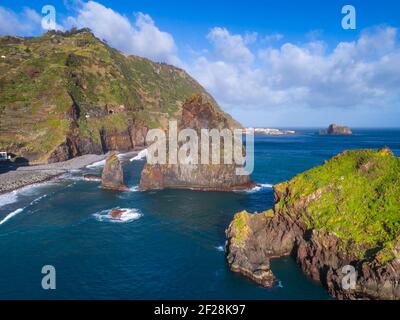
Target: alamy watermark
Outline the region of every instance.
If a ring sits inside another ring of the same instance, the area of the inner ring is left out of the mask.
[[[42,289],[47,290],[55,290],[56,288],[56,270],[54,266],[50,265],[46,265],[42,267],[41,273],[45,275],[42,279],[41,283]]]
[[[344,275],[341,282],[343,290],[351,290],[356,289],[357,276],[357,272],[354,266],[350,265],[346,265],[341,270]]]
[[[54,6],[52,5],[46,5],[42,7],[42,15],[45,15],[42,17],[41,24],[42,28],[46,30],[54,30],[57,28],[56,19],[56,10]]]
[[[346,14],[345,15],[342,19],[342,22],[341,22],[343,30],[350,30],[348,29],[355,30],[356,28],[356,10],[354,6],[350,5],[346,5],[342,7],[342,14]]]
[[[198,131],[190,128],[186,128],[178,131],[177,121],[169,121],[169,128],[167,133],[161,129],[152,129],[147,133],[146,140],[148,146],[147,161],[151,165],[159,164],[178,165],[176,164],[187,165],[221,165],[236,165],[236,175],[250,175],[254,169],[254,131],[250,130],[236,129],[202,129]],[[245,134],[245,154],[244,156],[243,138]]]

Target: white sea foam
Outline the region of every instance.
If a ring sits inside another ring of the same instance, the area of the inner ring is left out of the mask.
[[[15,203],[17,200],[17,191],[13,191],[2,195],[0,195],[0,207],[13,203]]]
[[[39,188],[52,184],[56,184],[56,182],[52,181],[48,181],[46,182],[39,183],[28,185],[26,186],[10,192],[0,195],[0,207],[1,207],[17,202],[20,195],[29,197],[38,194]]]
[[[255,192],[265,189],[269,189],[273,188],[273,185],[271,184],[258,184],[257,186],[250,190],[248,191],[251,192]]]
[[[133,192],[137,192],[140,191],[139,188],[139,186],[132,186],[134,187],[130,187],[129,190],[129,191]]]
[[[126,223],[131,222],[138,219],[142,216],[140,210],[131,208],[113,208],[115,209],[104,210],[94,214],[92,215],[96,218],[95,219],[101,222],[122,223]],[[110,215],[112,210],[124,210],[120,218],[114,218]]]
[[[22,212],[25,208],[20,208],[18,209],[17,209],[7,215],[4,219],[0,221],[0,225],[4,224],[6,222],[18,214]]]
[[[101,167],[105,165],[106,160],[100,160],[102,161],[95,162],[91,164],[86,166],[86,168],[94,168]]]
[[[130,159],[131,163],[133,161],[137,161],[142,160],[147,158],[148,150],[146,149],[141,150],[135,157],[134,157]]]
[[[220,252],[224,252],[225,250],[224,246],[220,245],[222,246],[216,246],[215,249]]]
[[[106,161],[106,159],[103,159],[103,160],[95,162],[86,166],[86,168],[94,168],[103,167],[105,165]],[[126,153],[121,153],[117,155],[118,159],[120,159],[120,160],[124,158],[125,156],[126,158]]]
[[[242,192],[249,193],[253,193],[258,192],[265,189],[269,189],[273,188],[273,185],[271,184],[257,184],[256,186],[251,189],[241,191],[237,191],[237,192],[242,193]]]
[[[77,181],[81,181],[85,179],[84,178],[83,175],[79,175],[73,174],[71,171],[70,173],[66,173],[61,176],[60,179],[67,180]]]
[[[33,205],[39,202],[43,199],[47,197],[48,195],[49,194],[45,194],[35,199],[30,202],[30,205]]]

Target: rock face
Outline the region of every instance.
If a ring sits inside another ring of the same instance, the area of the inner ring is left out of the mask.
[[[112,153],[106,160],[102,175],[102,188],[106,189],[123,191],[128,189],[124,182],[122,166],[118,158],[116,153]]]
[[[6,36],[0,38],[0,50],[8,59],[0,59],[1,82],[0,99],[0,149],[27,159],[30,164],[51,163],[67,160],[85,154],[104,154],[110,151],[126,151],[144,146],[148,128],[160,127],[164,129],[168,119],[180,116],[183,102],[194,93],[201,93],[212,99],[199,84],[183,70],[166,64],[156,63],[137,56],[127,56],[109,46],[97,38],[87,29],[62,32],[51,31],[39,37],[22,38]],[[236,123],[233,119],[224,114],[230,123]],[[221,111],[214,100],[214,107]]]
[[[142,172],[140,186],[140,190],[165,189],[187,189],[209,191],[230,191],[250,189],[255,186],[248,176],[239,176],[235,174],[236,167],[232,165],[150,165],[146,164]]]
[[[340,126],[335,124],[331,124],[328,128],[326,132],[329,135],[350,135],[352,134],[352,130],[348,127],[344,126]]]
[[[236,166],[232,164],[181,164],[156,164],[154,165],[146,164],[142,172],[140,184],[140,189],[145,190],[170,188],[171,189],[190,189],[214,191],[228,191],[246,189],[250,188],[254,186],[248,175],[236,175]],[[200,132],[201,129],[214,129],[235,128],[228,117],[222,112],[215,108],[211,100],[203,95],[195,94],[188,99],[183,106],[181,120],[179,128],[190,128]]]
[[[270,259],[291,255],[310,278],[321,283],[331,295],[339,299],[400,299],[400,196],[400,170],[400,159],[395,157],[387,148],[379,151],[356,151],[346,152],[335,157],[324,165],[306,172],[289,181],[275,186],[275,207],[263,213],[250,214],[246,212],[237,213],[227,231],[227,259],[232,271],[241,273],[261,285],[268,286],[272,285],[275,279],[269,266]],[[343,286],[343,281],[347,281],[343,267],[352,265],[357,273],[354,287]]]

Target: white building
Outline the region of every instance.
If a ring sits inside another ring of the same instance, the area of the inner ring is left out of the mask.
[[[6,161],[11,159],[11,156],[8,155],[7,152],[0,152],[0,162],[2,161]]]

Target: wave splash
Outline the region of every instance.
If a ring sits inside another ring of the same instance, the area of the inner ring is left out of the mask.
[[[250,192],[257,192],[264,189],[269,189],[273,188],[273,185],[271,184],[258,184],[258,185],[250,190],[247,191]]]
[[[261,191],[265,189],[272,189],[274,185],[265,183],[263,184],[258,184],[254,187],[252,189],[236,191],[239,193],[253,193]]]
[[[0,225],[4,224],[6,222],[18,214],[22,212],[25,208],[20,208],[18,209],[17,209],[7,215],[4,219],[0,221]]]
[[[0,196],[0,207],[17,202],[17,191],[12,191],[12,192],[1,195]]]
[[[93,214],[93,215],[97,221],[103,222],[120,223],[128,223],[139,219],[142,215],[142,214],[139,209],[129,208],[115,208],[111,209],[103,210],[97,213]],[[112,210],[122,210],[124,211],[121,216],[122,217],[117,218],[113,218],[111,215]]]
[[[148,150],[146,149],[141,150],[135,157],[134,157],[130,159],[131,162],[136,161],[143,160],[147,158]]]
[[[29,185],[25,186],[7,193],[0,195],[0,208],[7,205],[12,204],[20,200],[20,196],[27,197],[35,196],[36,195],[42,193],[41,188],[52,184],[57,184],[57,181],[47,181],[45,182],[36,183]]]

